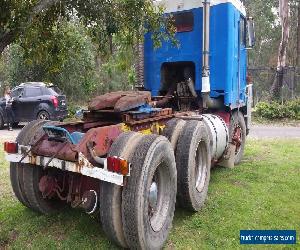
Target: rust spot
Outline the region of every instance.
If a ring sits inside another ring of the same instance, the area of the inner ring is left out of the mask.
[[[147,91],[119,91],[115,92],[111,92],[97,97],[92,100],[89,104],[89,110],[95,111],[98,110],[110,108],[117,112],[120,112],[132,109],[140,106],[151,101],[151,93]]]
[[[36,165],[36,157],[34,156],[29,156],[29,160],[30,164],[35,165]]]

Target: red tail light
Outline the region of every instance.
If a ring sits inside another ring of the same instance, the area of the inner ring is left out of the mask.
[[[128,175],[129,171],[130,164],[125,160],[117,157],[108,157],[107,160],[107,167],[109,171],[118,173],[124,175]]]
[[[55,96],[51,96],[51,99],[55,108],[57,108],[59,104],[58,98]]]
[[[4,142],[4,151],[8,153],[17,153],[18,151],[18,144],[14,142]]]

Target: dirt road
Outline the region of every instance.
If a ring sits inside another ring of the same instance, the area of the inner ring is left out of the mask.
[[[279,126],[275,126],[265,125],[267,126],[261,125],[256,125],[251,128],[249,136],[252,138],[299,138],[300,140],[300,127]]]

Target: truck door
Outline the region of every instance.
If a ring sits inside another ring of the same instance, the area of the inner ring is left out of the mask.
[[[239,61],[238,59],[239,67],[238,91],[238,103],[242,104],[245,100],[246,80],[246,68],[247,64],[246,39],[246,21],[245,17],[241,16],[240,18],[239,25]]]

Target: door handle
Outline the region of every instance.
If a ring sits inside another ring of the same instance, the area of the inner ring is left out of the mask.
[[[43,99],[40,98],[36,100],[40,101]]]

